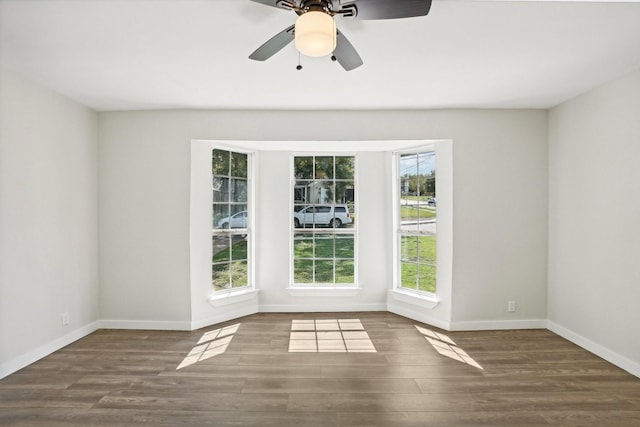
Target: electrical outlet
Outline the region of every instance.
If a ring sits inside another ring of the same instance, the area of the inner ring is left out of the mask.
[[[70,317],[68,312],[64,312],[63,314],[62,312],[62,325],[64,326],[68,326],[70,321]]]
[[[516,310],[516,301],[508,301],[508,312],[515,312]]]

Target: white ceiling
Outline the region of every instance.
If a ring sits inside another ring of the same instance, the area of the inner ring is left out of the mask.
[[[0,66],[100,111],[113,110],[183,108],[241,109],[391,109],[483,107],[547,108],[640,67],[640,3],[530,1],[435,0],[427,17],[385,21],[358,21],[337,18],[338,28],[346,35],[364,60],[364,65],[348,73],[327,58],[302,58],[303,70],[297,72],[298,56],[292,43],[266,62],[253,62],[246,57],[263,42],[295,21],[296,14],[244,0],[0,0]]]

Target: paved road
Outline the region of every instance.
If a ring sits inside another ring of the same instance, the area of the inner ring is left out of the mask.
[[[421,231],[427,233],[425,234],[436,236],[436,220],[426,220],[421,222],[413,221],[409,221],[401,223],[401,229],[407,231],[414,232]]]

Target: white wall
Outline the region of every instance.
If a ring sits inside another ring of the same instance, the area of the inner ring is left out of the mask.
[[[550,328],[640,376],[640,310],[637,305],[640,299],[640,174],[640,70],[556,107],[551,111],[549,122],[550,180],[549,203],[549,294],[548,307]]]
[[[547,244],[547,117],[546,111],[460,110],[456,111],[380,111],[304,112],[282,111],[182,111],[101,113],[99,139],[100,183],[100,246],[101,314],[103,318],[118,321],[139,321],[150,327],[155,320],[169,326],[180,327],[195,319],[190,299],[189,226],[190,156],[191,139],[236,140],[418,140],[433,139],[453,139],[454,193],[453,300],[441,302],[448,306],[452,327],[524,326],[532,324],[543,327],[546,316]],[[281,243],[276,251],[268,244],[276,231],[261,226],[258,260],[274,260],[274,264],[258,264],[258,281],[269,291],[260,295],[261,304],[276,306],[294,301],[284,290],[283,271],[273,265],[283,266],[288,254]],[[387,237],[377,235],[361,262],[361,279],[373,285],[356,303],[384,304],[387,298],[381,287],[391,285],[391,269]],[[284,169],[286,155],[261,153],[259,180],[279,183],[288,192],[288,166]],[[390,188],[385,190],[361,189],[359,196],[362,203],[387,207]],[[383,156],[370,153],[365,156],[373,167],[384,167]],[[383,226],[390,214],[373,217],[371,227]],[[506,313],[506,302],[514,298],[518,303],[517,313]],[[332,306],[337,299],[321,300],[325,306]]]
[[[181,122],[182,114],[159,112],[150,114],[134,113],[99,114],[99,196],[100,309],[101,319],[109,321],[105,326],[114,327],[189,329],[190,319],[189,257],[189,229],[190,135],[188,122]]]
[[[93,330],[98,317],[97,194],[97,115],[92,111],[52,92],[9,74],[1,73],[0,79],[0,378]],[[62,327],[62,312],[69,312],[70,324]]]

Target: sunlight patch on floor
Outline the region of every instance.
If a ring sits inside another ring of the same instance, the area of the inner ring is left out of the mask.
[[[292,320],[289,345],[289,352],[377,352],[371,340],[359,319],[319,319],[317,320]]]
[[[235,333],[239,330],[240,324],[236,324],[230,326],[206,332],[202,336],[189,353],[178,366],[175,370],[178,370],[196,363],[216,356],[224,353],[225,352]]]
[[[484,369],[480,365],[463,350],[457,346],[453,340],[446,335],[415,325],[416,329],[420,332],[439,354],[480,369]]]

